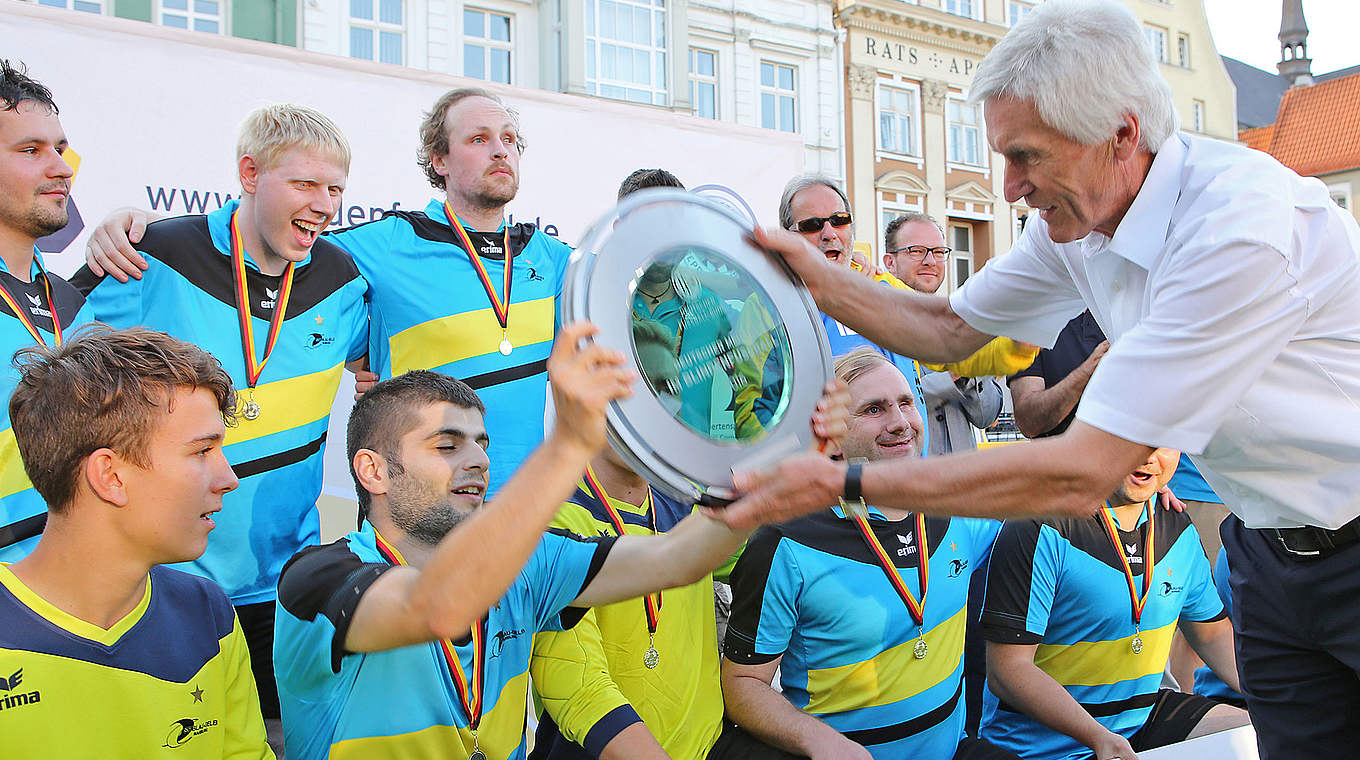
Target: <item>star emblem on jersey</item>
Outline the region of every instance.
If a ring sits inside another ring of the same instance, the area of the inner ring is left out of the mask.
[[[957,551],[957,546],[956,542],[952,541],[950,543],[950,550],[953,551]]]
[[[195,683],[195,687],[190,693],[195,703],[199,703],[202,702],[204,691],[199,687]]]
[[[315,322],[318,326],[322,324],[324,320],[323,316],[319,315],[318,314],[315,318]]]

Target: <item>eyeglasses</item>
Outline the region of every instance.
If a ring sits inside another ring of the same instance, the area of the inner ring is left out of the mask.
[[[950,247],[930,247],[918,245],[914,245],[891,250],[886,252],[895,255],[904,253],[909,260],[916,261],[922,261],[928,253],[933,254],[936,260],[941,261],[947,260],[952,250]]]
[[[826,223],[830,222],[833,227],[843,227],[852,223],[852,215],[848,212],[838,212],[826,217],[810,217],[797,221],[794,226],[801,233],[812,233],[820,231]]]

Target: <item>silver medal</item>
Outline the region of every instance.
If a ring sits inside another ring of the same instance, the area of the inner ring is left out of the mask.
[[[486,760],[486,755],[479,749],[475,749],[469,757],[469,760]]]
[[[1135,655],[1140,654],[1143,649],[1143,641],[1139,635],[1135,635],[1131,641],[1131,650]]]
[[[499,345],[499,351],[503,356],[508,356],[512,353],[513,347],[508,338],[503,338]]]
[[[928,655],[928,646],[923,639],[918,639],[915,643],[913,649],[913,657],[918,660],[923,659]]]
[[[254,420],[258,418],[261,410],[260,405],[253,400],[251,400],[246,402],[243,408],[242,415],[246,420]]]
[[[659,653],[653,646],[649,646],[649,649],[644,653],[643,664],[648,669],[655,669],[659,662]]]

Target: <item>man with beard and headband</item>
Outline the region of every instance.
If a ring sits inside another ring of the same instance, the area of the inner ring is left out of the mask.
[[[422,212],[391,211],[378,220],[328,234],[327,238],[349,252],[369,285],[372,313],[368,367],[382,379],[414,369],[427,369],[460,377],[478,392],[487,407],[491,435],[496,440],[498,465],[490,483],[490,496],[543,437],[543,412],[547,397],[545,364],[554,336],[557,302],[570,248],[528,223],[506,224],[505,209],[518,191],[520,159],[525,148],[517,113],[493,93],[479,88],[458,88],[439,97],[421,124],[418,162],[430,184],[446,196],[431,200]],[[145,267],[126,241],[138,237],[146,212],[124,210],[109,216],[91,238],[86,260],[97,273],[106,270],[116,277],[138,276]],[[361,392],[372,383],[366,379],[358,385]]]
[[[0,61],[0,302],[0,354],[6,367],[0,373],[0,402],[8,400],[19,378],[7,361],[17,350],[37,344],[60,346],[64,332],[91,320],[80,293],[61,278],[46,272],[36,241],[65,227],[68,219],[67,206],[73,170],[62,157],[68,144],[51,91],[5,59]],[[47,518],[46,504],[24,473],[5,402],[0,404],[0,561],[11,562],[26,556],[36,543]]]
[[[742,544],[747,532],[729,530],[705,514],[691,514],[664,536],[581,537],[545,528],[571,494],[588,463],[605,445],[605,411],[610,401],[627,396],[635,377],[622,354],[583,340],[596,331],[585,322],[561,329],[549,361],[556,426],[492,502],[484,502],[490,464],[482,402],[465,383],[437,373],[417,370],[377,384],[358,401],[350,418],[348,448],[364,521],[359,530],[330,545],[310,548],[296,555],[282,573],[275,654],[288,758],[416,758],[523,759],[530,648],[537,631],[570,629],[589,608],[700,581]],[[813,418],[813,433],[835,439],[844,426],[823,400]]]
[[[963,660],[970,577],[985,564],[1000,524],[989,520],[927,516],[903,510],[848,501],[795,521],[762,528],[753,536],[732,573],[733,606],[723,654],[722,690],[728,716],[757,738],[796,754],[813,758],[960,760],[1018,760],[1015,754],[964,735]],[[850,388],[850,421],[839,451],[849,461],[875,461],[919,456],[924,429],[914,394],[900,369],[868,346],[836,359],[835,374]],[[778,672],[783,694],[770,686]]]
[[[263,713],[275,747],[281,747],[278,700],[273,685],[272,638],[279,571],[300,548],[320,542],[319,499],[329,415],[347,361],[358,364],[368,350],[368,286],[348,255],[318,235],[339,207],[349,172],[350,147],[340,130],[327,116],[304,106],[277,103],[251,111],[239,126],[236,153],[241,196],[207,215],[185,215],[152,222],[137,246],[148,266],[142,277],[121,282],[83,267],[71,280],[85,295],[92,317],[116,327],[149,326],[201,346],[219,358],[238,390],[241,415],[224,442],[224,452],[242,483],[224,498],[225,506],[205,553],[183,569],[214,580],[233,601],[249,646]]]
[[[1154,496],[1175,474],[1180,452],[1160,447],[1123,480],[1094,517],[1007,520],[997,540],[988,572],[980,631],[987,642],[988,688],[985,693],[982,737],[1036,760],[1131,759],[1137,752],[1246,724],[1246,711],[1199,696],[1160,687],[1177,626],[1194,649],[1230,687],[1237,688],[1232,629],[1218,595],[1195,528],[1186,514],[1156,507]]]

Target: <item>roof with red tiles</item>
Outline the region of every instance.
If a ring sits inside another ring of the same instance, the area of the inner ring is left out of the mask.
[[[1314,176],[1360,168],[1360,74],[1354,74],[1302,87],[1293,87],[1284,93],[1275,124],[1242,131],[1238,137],[1252,147],[1266,151],[1301,175]]]

